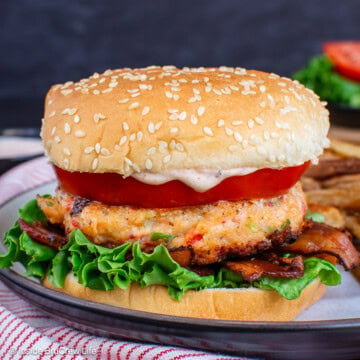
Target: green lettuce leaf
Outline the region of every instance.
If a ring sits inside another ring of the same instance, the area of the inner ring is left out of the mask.
[[[288,299],[294,299],[300,296],[302,290],[317,277],[327,285],[336,285],[340,283],[340,275],[337,269],[325,260],[314,258],[305,259],[305,275],[299,279],[279,279],[267,277],[262,277],[251,284],[243,280],[241,276],[226,269],[220,269],[216,275],[202,276],[182,267],[172,259],[166,247],[162,244],[155,247],[153,253],[144,253],[137,242],[132,245],[127,243],[112,249],[96,245],[90,242],[80,230],[76,229],[69,234],[69,241],[63,246],[58,249],[39,243],[21,231],[17,222],[5,235],[4,242],[8,249],[5,254],[0,254],[0,268],[10,267],[13,262],[21,262],[26,269],[26,275],[33,276],[43,279],[47,274],[50,282],[57,287],[62,287],[67,274],[72,271],[80,284],[92,289],[108,291],[116,288],[125,289],[132,283],[136,282],[142,287],[155,284],[166,286],[170,297],[176,300],[180,300],[186,291],[216,288],[237,288],[254,286],[258,288],[275,290],[281,295]],[[44,215],[38,207],[35,200],[30,200],[19,212],[19,216],[27,222],[44,221]],[[128,255],[131,248],[131,256]]]
[[[355,108],[360,108],[360,83],[347,79],[336,72],[334,66],[328,58],[324,55],[312,58],[304,68],[293,74],[293,78],[310,88],[319,95],[321,99],[337,104],[349,105]]]
[[[262,277],[255,282],[254,286],[263,289],[270,289],[275,290],[282,296],[290,300],[298,298],[305,287],[318,277],[320,278],[321,282],[327,285],[332,286],[340,284],[341,280],[341,276],[337,268],[327,261],[313,257],[304,260],[304,273],[303,277],[296,279],[275,278],[267,277]]]

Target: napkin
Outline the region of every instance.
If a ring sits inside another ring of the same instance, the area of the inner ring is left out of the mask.
[[[0,359],[39,360],[57,360],[106,359],[146,360],[150,359],[157,360],[204,359],[214,360],[227,359],[245,359],[176,347],[131,342],[95,336],[66,326],[45,313],[36,307],[29,304],[10,291],[4,284],[0,282]],[[55,178],[53,170],[44,157],[40,157],[19,166],[5,173],[0,179],[0,204],[5,202],[17,194],[42,184]]]

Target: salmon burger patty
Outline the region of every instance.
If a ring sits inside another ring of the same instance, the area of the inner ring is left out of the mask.
[[[67,234],[78,227],[94,244],[110,247],[115,247],[127,242],[139,241],[142,249],[149,252],[156,246],[162,243],[170,250],[181,248],[191,248],[194,255],[192,262],[197,265],[204,265],[213,263],[233,257],[242,257],[252,255],[288,241],[301,232],[306,211],[306,203],[300,184],[296,184],[286,194],[268,199],[229,201],[219,201],[215,203],[198,206],[175,208],[160,208],[148,209],[129,206],[112,206],[78,197],[58,189],[55,196],[51,199],[45,197],[37,196],[38,204],[48,219],[50,223],[62,225]],[[161,234],[173,235],[171,240]],[[154,240],[154,233],[158,234]]]

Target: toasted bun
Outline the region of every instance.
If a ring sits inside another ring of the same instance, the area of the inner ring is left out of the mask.
[[[239,68],[178,68],[170,66],[158,67],[153,66],[142,69],[130,69],[108,70],[100,75],[96,73],[87,79],[53,86],[47,94],[42,132],[45,149],[52,162],[63,169],[86,172],[112,172],[129,175],[135,172],[146,172],[159,173],[166,170],[183,169],[229,169],[249,167],[256,168],[279,168],[299,165],[308,160],[315,160],[327,144],[328,113],[314,93],[297,82],[272,74]]]
[[[110,291],[98,291],[87,288],[79,284],[74,276],[71,274],[66,277],[63,288],[57,289],[47,279],[43,280],[45,286],[79,298],[110,305],[148,312],[187,317],[230,320],[255,321],[284,321],[293,320],[304,310],[318,300],[324,295],[326,287],[317,279],[305,288],[299,298],[295,300],[287,300],[271,290],[247,289],[216,289],[197,291],[187,291],[180,302],[170,298],[165,287],[155,285],[143,288],[133,284],[126,290],[117,289]]]

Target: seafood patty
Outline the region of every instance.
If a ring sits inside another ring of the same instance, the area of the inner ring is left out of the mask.
[[[112,206],[78,197],[58,189],[53,199],[38,196],[37,201],[50,223],[59,224],[64,227],[66,234],[78,227],[93,243],[103,246],[114,247],[129,242],[139,241],[143,251],[151,250],[161,242],[170,250],[182,248],[191,248],[193,252],[193,265],[204,265],[218,262],[230,258],[249,256],[271,248],[287,241],[292,237],[301,232],[304,216],[306,212],[306,204],[301,185],[298,183],[285,194],[280,196],[267,199],[230,201],[219,201],[215,203],[198,206],[175,208],[161,208],[147,209],[128,206]],[[174,236],[165,236],[161,234],[169,234]]]

